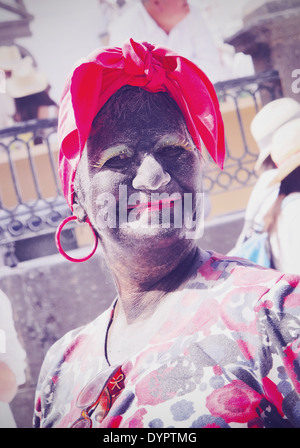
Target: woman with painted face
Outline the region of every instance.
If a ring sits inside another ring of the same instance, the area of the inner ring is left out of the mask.
[[[42,367],[37,388],[34,427],[106,428],[251,427],[299,427],[299,362],[298,358],[299,328],[297,299],[300,293],[299,278],[260,267],[242,259],[227,257],[200,249],[202,178],[201,140],[216,163],[222,168],[224,159],[224,129],[215,90],[205,74],[191,62],[166,49],[130,40],[120,48],[99,49],[77,65],[66,83],[61,105],[59,121],[60,154],[59,169],[63,190],[73,215],[62,222],[57,233],[57,247],[64,254],[59,241],[61,229],[71,219],[88,222],[95,236],[94,254],[98,241],[115,281],[118,294],[110,308],[86,326],[72,331],[55,343],[48,353]]]

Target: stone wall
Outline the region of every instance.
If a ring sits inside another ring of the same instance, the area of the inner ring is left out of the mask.
[[[268,0],[258,2],[259,6],[244,16],[243,20],[244,24],[243,28],[232,36],[226,39],[226,43],[233,45],[236,51],[251,55],[256,73],[263,72],[269,70],[277,70],[279,74],[283,96],[292,97],[299,102],[299,92],[294,90],[293,85],[293,76],[294,70],[300,70],[300,51],[299,47],[300,33],[300,4],[299,0]]]

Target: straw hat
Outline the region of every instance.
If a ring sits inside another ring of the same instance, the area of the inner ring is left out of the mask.
[[[254,118],[251,124],[251,131],[254,138],[255,139],[260,151],[257,161],[254,168],[257,172],[261,168],[262,164],[270,154],[273,134],[283,125],[293,119],[300,116],[300,104],[295,100],[291,98],[280,98],[269,103],[260,110]]]
[[[44,91],[48,86],[48,81],[46,77],[43,73],[37,71],[33,66],[33,61],[30,56],[26,56],[21,60],[17,66],[13,69],[11,78],[7,79],[7,92],[11,97],[16,98],[24,97],[30,95]]]
[[[20,62],[21,58],[21,54],[19,49],[17,46],[13,45],[11,46],[0,46],[0,69],[1,69],[5,71],[12,71],[16,65]]]
[[[274,172],[274,176],[271,181],[270,185],[280,182],[299,166],[300,166],[300,118],[297,118],[281,126],[274,134],[272,141],[270,154],[277,168]]]

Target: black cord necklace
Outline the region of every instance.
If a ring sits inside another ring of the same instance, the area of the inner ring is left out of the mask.
[[[111,365],[108,358],[108,336],[109,330],[113,322],[115,309],[116,308],[117,300],[119,299],[116,299],[114,304],[113,305],[111,312],[109,323],[108,323],[105,336],[104,347],[104,353],[106,361],[109,366],[111,366]]]

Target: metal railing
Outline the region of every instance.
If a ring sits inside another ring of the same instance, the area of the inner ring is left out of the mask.
[[[15,242],[39,235],[53,233],[61,219],[70,213],[65,200],[61,193],[60,183],[57,174],[57,162],[55,158],[58,148],[56,139],[57,119],[33,120],[17,124],[12,127],[0,130],[0,248],[2,252],[3,261],[5,265],[14,266],[18,261],[15,255]],[[43,169],[41,173],[41,164]]]
[[[219,99],[223,116],[225,125],[226,158],[223,172],[221,171],[214,164],[210,164],[205,174],[205,190],[208,194],[213,195],[217,194],[229,189],[238,189],[247,186],[251,186],[255,183],[257,176],[253,169],[255,163],[258,155],[258,149],[255,143],[251,142],[249,118],[254,116],[263,105],[283,96],[278,71],[270,71],[257,75],[216,83],[215,88]],[[239,141],[238,151],[233,148],[233,142],[227,142],[230,138],[230,131],[226,127],[226,113],[222,111],[223,104],[231,105],[232,116],[230,120],[235,120],[237,134],[234,138]],[[248,114],[248,121],[243,117],[241,105],[242,101],[246,102]]]
[[[57,172],[58,143],[56,138],[57,122],[56,118],[46,120],[34,120],[18,124],[6,129],[0,130],[0,251],[2,251],[3,264],[13,266],[19,263],[15,254],[15,243],[26,239],[47,234],[54,233],[58,224],[64,217],[69,215],[70,211],[62,194]],[[231,144],[227,141],[227,153],[225,167],[222,172],[212,164],[209,164],[204,177],[204,189],[211,197],[232,189],[240,189],[253,184],[257,178],[252,168],[258,153],[252,149],[247,136],[249,132],[249,123],[245,122],[241,102],[247,102],[247,108],[253,109],[252,114],[256,113],[261,105],[281,96],[280,83],[277,72],[272,71],[256,76],[216,83],[215,87],[221,104],[221,112],[225,106],[224,119],[226,132],[226,115],[229,124],[236,119],[235,129],[239,136],[238,152],[232,149]]]

